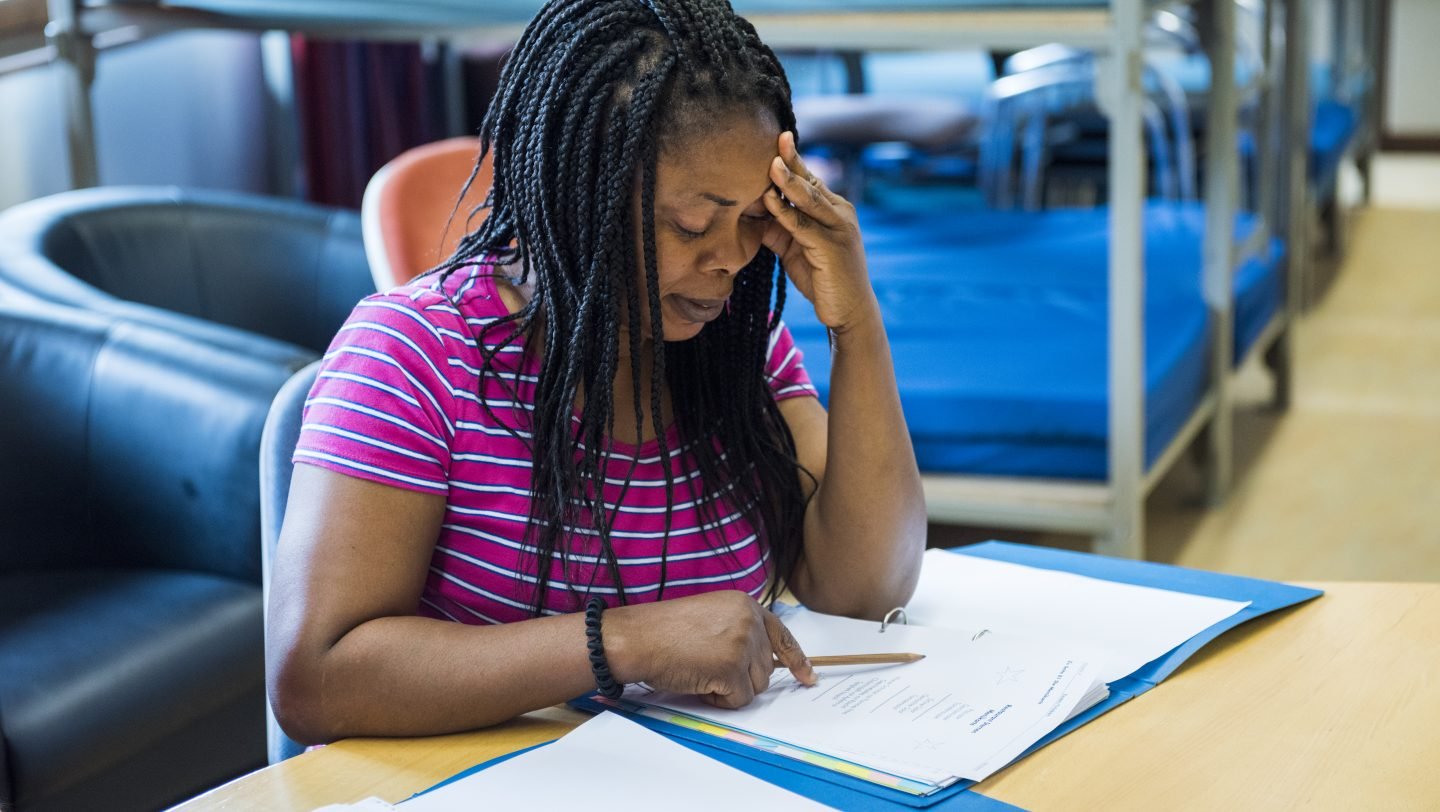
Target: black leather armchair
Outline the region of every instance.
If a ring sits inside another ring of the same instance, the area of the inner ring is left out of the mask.
[[[151,809],[182,800],[265,762],[260,520],[258,477],[259,440],[269,405],[289,373],[272,363],[108,316],[16,300],[0,301],[0,748],[0,805],[22,810]]]
[[[299,202],[237,193],[158,187],[105,187],[63,193],[12,207],[0,214],[0,283],[34,297],[146,323],[295,370],[322,354],[354,305],[373,290],[357,213]]]

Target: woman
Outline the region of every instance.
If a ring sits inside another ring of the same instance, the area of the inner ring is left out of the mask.
[[[552,0],[530,24],[509,59],[481,137],[495,164],[489,215],[445,266],[409,285],[364,300],[337,336],[310,396],[272,586],[267,637],[270,697],[283,728],[303,743],[360,735],[426,735],[485,726],[592,691],[640,681],[735,708],[766,688],[776,658],[804,683],[815,681],[801,648],[760,601],[784,588],[818,611],[873,618],[910,598],[925,538],[923,502],[877,303],[870,289],[854,209],[812,176],[796,153],[788,84],[773,54],[723,0]],[[831,413],[821,408],[780,316],[788,277],[834,334]]]

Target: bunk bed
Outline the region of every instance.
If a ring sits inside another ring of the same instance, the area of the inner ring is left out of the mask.
[[[874,25],[873,33],[848,29],[837,19],[823,35],[834,46],[867,48],[975,45],[1011,49],[1062,40],[1106,53],[1094,84],[1111,119],[1108,170],[1109,207],[1090,211],[930,215],[862,210],[871,275],[887,316],[902,396],[921,466],[932,520],[1089,533],[1098,551],[1143,556],[1143,498],[1188,445],[1208,427],[1208,477],[1212,499],[1222,498],[1229,485],[1231,450],[1229,380],[1235,359],[1272,348],[1279,365],[1288,362],[1289,319],[1284,241],[1275,239],[1278,202],[1238,221],[1237,98],[1234,77],[1235,10],[1225,1],[1202,6],[1218,88],[1207,108],[1209,147],[1204,196],[1216,205],[1146,203],[1140,125],[1145,99],[1141,65],[1141,3],[1098,8],[1070,6],[1027,33],[1001,19],[1026,12],[1014,7],[947,40],[938,29],[898,36],[895,22],[854,16],[855,26]],[[824,387],[825,336],[811,315],[801,309],[786,317]],[[769,31],[756,22],[772,44],[808,44],[798,26]],[[915,12],[934,27],[941,17]],[[1099,35],[1085,26],[1099,21]]]

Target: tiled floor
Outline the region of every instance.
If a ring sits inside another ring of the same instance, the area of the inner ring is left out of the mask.
[[[1246,369],[1237,387],[1246,406],[1236,415],[1238,481],[1224,505],[1208,509],[1199,501],[1203,491],[1197,468],[1182,461],[1149,499],[1147,521],[1148,558],[1182,565],[1285,580],[1440,580],[1440,157],[1383,156],[1376,164],[1373,206],[1352,215],[1343,267],[1298,327],[1295,402],[1283,415],[1265,405],[1270,381],[1260,369]],[[975,537],[962,529],[932,528],[931,543],[961,543]],[[1079,539],[1007,533],[1008,537],[1079,548]]]

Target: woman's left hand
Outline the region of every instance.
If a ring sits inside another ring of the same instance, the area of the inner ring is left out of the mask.
[[[814,306],[819,321],[840,334],[869,319],[878,317],[878,307],[869,279],[855,206],[827,188],[823,181],[808,170],[796,150],[793,133],[785,132],[779,136],[779,153],[773,160],[769,171],[774,186],[763,195],[764,204],[773,218],[762,243],[777,255],[789,279]]]

